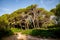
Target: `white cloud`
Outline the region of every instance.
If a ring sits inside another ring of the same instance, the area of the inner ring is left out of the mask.
[[[5,8],[0,8],[0,10],[5,11],[9,11],[11,9]]]
[[[4,14],[5,13],[10,13],[11,10],[7,8],[0,8],[0,15]]]

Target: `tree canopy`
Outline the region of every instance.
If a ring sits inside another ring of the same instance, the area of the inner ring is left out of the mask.
[[[52,20],[50,20],[50,17],[54,15],[54,16],[60,16],[59,12],[60,13],[60,4],[57,5],[56,8],[53,9],[51,9],[51,11],[48,11],[43,8],[38,8],[36,4],[33,5],[31,5],[25,8],[19,9],[10,14],[4,14],[4,15],[0,16],[0,24],[2,27],[3,25],[7,24],[7,25],[11,25],[15,27],[16,26],[17,27],[17,26],[20,27],[24,25],[25,28],[26,26],[32,27],[33,24],[33,28],[34,26],[36,27],[36,26],[42,27],[42,25],[45,25],[45,24],[47,25],[47,24],[50,25],[50,24],[55,24],[52,22]],[[29,19],[28,21],[27,19]],[[5,23],[3,24],[3,23]],[[48,23],[46,24],[46,23]],[[39,25],[40,25],[40,26]]]

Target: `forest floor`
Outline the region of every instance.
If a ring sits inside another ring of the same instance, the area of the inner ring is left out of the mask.
[[[48,38],[50,39],[42,38],[34,37],[29,35],[21,34],[20,32],[18,33],[14,33],[16,34],[8,37],[1,38],[3,39],[1,40],[60,40],[60,39],[56,39]]]

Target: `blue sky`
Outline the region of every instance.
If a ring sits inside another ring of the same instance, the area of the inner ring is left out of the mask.
[[[37,4],[39,8],[40,7],[45,8],[47,10],[51,10],[49,9],[55,8],[55,7],[60,1],[60,0],[0,0],[0,15],[2,15],[6,13],[8,13],[9,14],[18,9],[27,7],[28,6],[33,4]]]

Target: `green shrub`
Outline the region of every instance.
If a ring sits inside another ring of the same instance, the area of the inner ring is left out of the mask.
[[[52,29],[35,29],[23,30],[22,33],[25,34],[35,36],[43,38],[60,38],[60,28],[58,29],[59,28],[55,29],[51,28]]]
[[[36,29],[32,30],[32,31],[30,35],[34,36],[38,36],[48,38],[48,37],[55,38],[60,38],[60,29],[53,29],[43,30],[39,29]]]
[[[0,28],[0,38],[12,35],[13,33],[10,29],[4,28]]]
[[[52,35],[52,33],[47,30],[44,30],[36,29],[32,31],[31,34],[31,35],[36,36],[47,37]]]

